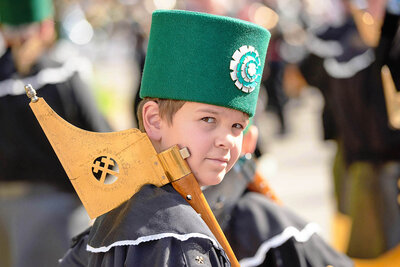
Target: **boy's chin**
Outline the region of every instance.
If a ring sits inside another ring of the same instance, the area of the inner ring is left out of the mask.
[[[202,186],[209,186],[216,185],[222,182],[223,179],[225,175],[225,173],[219,175],[210,177],[205,177],[202,179],[198,179],[199,185]]]

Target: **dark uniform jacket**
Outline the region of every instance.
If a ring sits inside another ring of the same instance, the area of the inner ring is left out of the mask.
[[[38,97],[43,97],[50,106],[62,117],[75,126],[87,130],[101,132],[110,131],[110,127],[95,105],[94,98],[90,91],[86,86],[78,72],[79,62],[68,61],[63,64],[52,61],[45,57],[41,58],[28,75],[21,77],[16,71],[9,48],[0,58],[0,178],[0,182],[19,181],[27,181],[55,185],[60,189],[72,191],[72,187],[61,165],[28,104],[29,100],[24,91],[24,85],[30,83],[37,91]]]
[[[60,262],[60,266],[102,266],[106,267],[131,266],[230,266],[225,253],[205,223],[184,199],[169,185],[158,188],[152,185],[146,185],[129,200],[117,208],[97,218],[93,226],[87,231],[78,237],[71,248]]]

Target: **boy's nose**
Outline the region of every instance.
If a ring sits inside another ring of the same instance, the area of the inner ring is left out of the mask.
[[[228,133],[224,132],[226,133],[221,134],[217,137],[215,143],[216,141],[216,146],[222,148],[226,149],[230,149],[232,148],[234,144],[234,141],[235,137],[230,133]]]

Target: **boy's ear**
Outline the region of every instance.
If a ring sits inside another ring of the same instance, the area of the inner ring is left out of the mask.
[[[150,102],[146,102],[143,106],[143,110],[142,114],[143,118],[143,125],[145,129],[147,134],[152,141],[160,141],[161,139],[161,118],[159,112],[159,108],[158,104],[154,101],[148,101]]]
[[[248,130],[246,134],[243,137],[242,149],[241,154],[244,155],[248,153],[254,153],[254,152],[256,148],[258,137],[259,134],[258,129],[255,125],[251,125]]]
[[[43,20],[40,24],[40,39],[44,41],[45,45],[49,45],[55,41],[56,37],[56,33],[55,24],[53,20],[47,19],[45,20]]]

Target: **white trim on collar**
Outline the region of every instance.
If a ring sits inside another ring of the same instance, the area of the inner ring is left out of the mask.
[[[153,235],[140,237],[134,240],[123,240],[117,241],[107,246],[98,247],[98,248],[93,247],[88,244],[86,248],[87,251],[95,253],[103,253],[108,251],[112,248],[118,246],[122,246],[139,245],[140,243],[152,241],[159,240],[163,238],[167,238],[172,237],[177,239],[181,241],[185,241],[191,238],[201,238],[210,240],[215,248],[220,249],[221,249],[221,247],[217,241],[213,239],[206,235],[198,233],[183,234],[169,233],[161,233],[163,234],[159,234]]]
[[[48,68],[40,70],[36,75],[30,76],[20,79],[14,79],[12,78],[0,81],[0,97],[8,95],[21,95],[25,93],[24,85],[31,84],[36,91],[40,89],[47,84],[55,84],[64,82],[68,80],[75,73],[83,73],[87,65],[86,61],[82,59],[78,58],[74,58],[65,62],[62,66],[55,68]]]
[[[266,254],[271,248],[275,248],[280,246],[291,238],[293,238],[298,242],[302,243],[306,242],[310,239],[313,234],[320,232],[320,227],[315,223],[309,223],[300,231],[296,228],[292,226],[286,228],[279,234],[275,236],[261,244],[256,253],[253,257],[244,258],[239,262],[242,267],[259,266],[265,260]]]
[[[375,56],[372,49],[368,49],[363,53],[354,57],[347,62],[339,62],[334,58],[328,58],[324,60],[323,65],[328,74],[334,78],[340,79],[341,78],[350,78],[360,71],[366,68],[375,61]]]
[[[324,40],[312,34],[308,34],[308,36],[307,40],[305,44],[308,50],[318,56],[322,58],[339,56],[339,55],[343,54],[343,48],[340,43],[339,41],[333,40]]]

